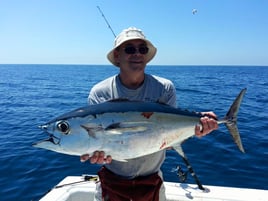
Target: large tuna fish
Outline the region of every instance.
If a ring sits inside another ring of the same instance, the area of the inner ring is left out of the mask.
[[[49,135],[49,139],[35,143],[34,146],[65,154],[74,155],[92,154],[96,150],[103,150],[107,155],[111,155],[113,159],[121,161],[142,156],[147,155],[172,146],[184,157],[184,154],[180,146],[183,141],[194,135],[195,125],[199,123],[202,113],[194,113],[178,109],[159,103],[137,102],[122,100],[116,100],[94,105],[83,107],[62,115],[47,123],[41,126]],[[236,124],[237,120],[237,115],[241,101],[247,89],[243,89],[238,96],[223,119],[218,121],[219,124],[224,123],[232,135],[236,144],[243,153],[244,151]]]

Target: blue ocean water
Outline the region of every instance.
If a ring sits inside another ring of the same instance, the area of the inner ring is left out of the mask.
[[[100,166],[80,162],[79,157],[65,155],[32,147],[31,144],[47,136],[37,126],[63,113],[87,104],[87,96],[90,89],[94,84],[118,72],[117,68],[110,66],[62,65],[0,65],[0,183],[0,200],[37,200],[61,180],[69,175],[96,174]],[[238,125],[246,154],[240,153],[224,126],[220,126],[220,129],[203,138],[191,138],[183,144],[184,151],[202,183],[206,185],[215,185],[250,188],[268,189],[268,67],[248,66],[244,67],[236,66],[148,66],[146,72],[164,77],[173,81],[176,87],[179,107],[197,111],[208,111],[213,110],[219,117],[223,117],[240,90],[246,87],[248,89],[241,106],[238,118]],[[165,162],[162,167],[165,180],[179,182],[176,172],[171,171],[179,164],[186,170],[182,160],[173,150],[169,150]],[[195,183],[189,174],[187,183]]]

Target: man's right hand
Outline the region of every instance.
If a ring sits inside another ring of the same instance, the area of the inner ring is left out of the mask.
[[[104,163],[108,164],[111,163],[112,159],[112,157],[108,155],[108,156],[105,157],[105,153],[102,151],[95,151],[91,157],[89,154],[85,154],[81,156],[80,157],[80,161],[83,162],[87,161],[88,160],[91,162],[89,163],[96,164],[106,164]]]

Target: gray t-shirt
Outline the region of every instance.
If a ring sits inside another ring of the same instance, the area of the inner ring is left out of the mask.
[[[121,98],[131,100],[136,100],[150,102],[156,102],[158,101],[176,107],[176,92],[175,88],[173,84],[170,80],[156,76],[145,74],[145,79],[143,84],[139,88],[134,90],[126,88],[121,82],[118,75],[113,76],[102,81],[94,86],[91,90],[88,97],[89,104],[96,104],[110,100]],[[165,158],[165,150],[141,157],[127,160],[129,162],[122,162],[114,160],[109,164],[105,164],[106,168],[107,168],[116,174],[124,177],[130,179],[139,176],[144,176],[160,171],[160,168]]]

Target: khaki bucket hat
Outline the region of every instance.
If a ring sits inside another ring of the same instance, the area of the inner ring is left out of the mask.
[[[155,55],[157,50],[152,43],[148,40],[146,38],[142,31],[143,30],[138,29],[134,27],[129,27],[128,29],[124,29],[115,39],[113,48],[107,55],[108,60],[114,65],[116,66],[120,66],[119,65],[116,61],[115,63],[114,54],[114,50],[122,44],[127,41],[138,39],[145,41],[149,50],[147,54],[145,55],[146,63],[147,63],[151,60],[152,60]]]

